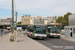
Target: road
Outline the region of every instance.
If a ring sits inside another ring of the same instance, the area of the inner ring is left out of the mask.
[[[48,38],[43,40],[37,39],[32,39],[46,46],[47,47],[52,49],[53,50],[75,50],[75,43],[69,41],[59,38],[50,38],[46,37]],[[61,33],[61,35],[64,35],[64,33]],[[25,35],[26,35],[26,34],[25,33]]]
[[[53,50],[66,50],[64,49],[70,50],[68,49],[73,50],[75,50],[75,43],[67,41],[62,39],[54,38],[48,38],[43,40],[35,39],[35,40],[40,43],[52,49]]]
[[[41,44],[45,45],[47,47],[52,49],[53,50],[75,50],[75,43],[69,41],[59,38],[48,38],[43,40],[37,39],[32,39],[40,43]],[[62,33],[60,34],[64,35],[64,33]],[[25,33],[25,35],[26,35],[26,34]]]

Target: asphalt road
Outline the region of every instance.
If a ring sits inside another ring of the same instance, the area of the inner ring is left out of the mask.
[[[33,39],[36,41],[52,49],[53,50],[75,50],[75,43],[67,41],[62,39],[54,38],[48,38],[43,40],[37,39]]]
[[[37,39],[32,39],[40,43],[53,50],[75,50],[75,43],[73,42],[68,41],[60,38],[48,38],[43,40]],[[64,35],[64,33],[60,33],[63,35]],[[25,35],[26,35],[26,34],[25,33]]]

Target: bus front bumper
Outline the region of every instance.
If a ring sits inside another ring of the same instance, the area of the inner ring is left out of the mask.
[[[48,36],[45,34],[34,34],[34,37],[37,38],[41,37],[46,38]]]
[[[51,37],[60,37],[60,34],[56,35],[49,35],[49,34],[46,36]]]

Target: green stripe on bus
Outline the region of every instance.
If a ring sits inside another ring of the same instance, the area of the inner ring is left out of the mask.
[[[32,36],[34,36],[34,32],[32,32]]]
[[[49,34],[50,36],[50,33]]]

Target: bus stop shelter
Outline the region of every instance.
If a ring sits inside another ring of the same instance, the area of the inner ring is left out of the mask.
[[[70,31],[72,28],[72,38],[75,38],[75,25],[73,26],[65,26],[65,30],[64,34],[65,32],[65,37],[66,37],[70,38],[71,36],[70,35]]]

